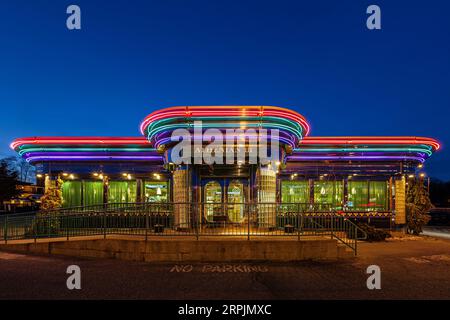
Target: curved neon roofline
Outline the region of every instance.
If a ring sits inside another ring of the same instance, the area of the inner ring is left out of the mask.
[[[300,145],[365,145],[423,145],[430,146],[435,150],[439,150],[440,146],[439,142],[432,138],[425,137],[403,136],[345,136],[340,137],[305,137],[301,140]],[[95,145],[99,146],[112,145],[134,145],[150,147],[150,142],[144,137],[107,137],[87,136],[85,137],[31,137],[19,138],[13,141],[10,145],[11,149],[15,150],[19,147],[26,145]]]
[[[395,144],[404,145],[408,144],[413,145],[427,145],[433,147],[435,151],[440,149],[440,143],[435,139],[427,137],[403,136],[340,136],[342,137],[334,136],[330,136],[328,137],[305,137],[300,143],[300,145],[363,145],[365,144],[370,145],[374,144],[389,145],[397,145]]]
[[[240,106],[178,106],[170,107],[154,111],[143,120],[140,126],[140,130],[141,134],[145,135],[145,127],[151,122],[158,120],[180,116],[186,118],[199,116],[200,117],[210,116],[223,117],[230,117],[234,116],[241,117],[249,117],[253,116],[260,117],[266,115],[272,115],[280,117],[287,117],[287,118],[297,122],[305,127],[305,136],[309,134],[310,127],[305,118],[297,112],[286,108],[271,106]]]
[[[42,161],[63,161],[67,160],[84,161],[88,160],[109,161],[163,161],[163,157],[154,149],[145,137],[30,137],[16,139],[10,146],[21,156],[29,162]],[[371,161],[406,160],[424,162],[434,151],[439,149],[440,145],[435,139],[424,137],[369,137],[360,136],[356,137],[305,137],[300,144],[300,148],[294,149],[294,153],[287,157],[288,161],[354,160]]]
[[[326,160],[332,160],[337,161],[342,160],[346,161],[351,160],[374,161],[398,160],[410,160],[417,161],[422,163],[426,160],[422,157],[404,155],[406,156],[399,156],[379,155],[375,156],[371,155],[357,156],[343,156],[339,155],[335,156],[297,156],[293,156],[288,156],[286,161],[293,160],[297,161]]]
[[[150,147],[148,140],[143,137],[107,137],[87,136],[85,137],[31,137],[19,138],[13,141],[10,146],[13,150],[24,145],[96,145],[100,146],[109,145],[145,145]]]
[[[140,126],[141,133],[146,136],[153,145],[163,145],[159,139],[161,133],[170,134],[173,130],[182,128],[192,129],[192,121],[202,121],[204,128],[212,128],[229,129],[233,128],[238,129],[252,128],[278,129],[292,135],[293,147],[297,146],[299,141],[304,137],[309,134],[310,128],[304,117],[295,111],[283,108],[271,106],[177,106],[154,111],[143,120]]]

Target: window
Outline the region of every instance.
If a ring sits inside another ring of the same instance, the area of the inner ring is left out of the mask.
[[[386,181],[370,181],[369,184],[369,207],[374,209],[377,210],[381,210],[383,211],[388,209],[388,198],[387,194],[388,194],[387,190],[388,186]]]
[[[167,202],[168,198],[168,183],[166,182],[156,182],[144,181],[144,196],[145,202]]]
[[[317,204],[319,209],[342,209],[343,197],[343,181],[319,181],[314,181],[314,202],[316,206]]]
[[[83,181],[83,198],[84,206],[97,205],[103,204],[103,182],[99,181]]]
[[[301,203],[305,204],[310,202],[309,197],[310,193],[309,186],[309,181],[282,181],[281,190],[281,197],[283,203]]]
[[[351,210],[370,211],[383,210],[387,210],[388,206],[388,198],[387,181],[348,181],[348,206]]]
[[[109,181],[108,198],[108,203],[132,203],[136,202],[136,181]]]
[[[369,205],[368,202],[368,181],[348,181],[348,200],[347,204],[350,210],[355,210],[366,211]]]
[[[71,207],[82,206],[99,205],[103,204],[103,182],[97,181],[64,181],[62,188],[63,207]]]
[[[82,185],[81,181],[64,181],[63,185],[62,186],[62,204],[64,208],[71,207],[82,206],[82,201],[81,195]]]

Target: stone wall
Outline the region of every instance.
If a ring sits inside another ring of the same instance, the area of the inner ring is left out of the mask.
[[[95,240],[79,240],[0,245],[0,250],[8,251],[47,254],[95,258],[107,258],[138,261],[159,262],[214,261],[222,262],[243,261],[294,261],[316,259],[334,259],[354,256],[352,252],[341,246],[337,246],[337,241],[332,239],[296,240],[253,240],[249,241],[236,239],[216,240],[188,240],[182,239],[152,240],[147,242],[140,240],[108,239],[97,239]]]

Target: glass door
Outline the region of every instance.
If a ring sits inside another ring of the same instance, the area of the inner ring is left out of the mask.
[[[227,181],[227,212],[228,218],[231,222],[236,223],[240,222],[244,219],[245,201],[246,199],[245,194],[244,183],[242,180],[238,180],[234,179],[236,180],[231,180]]]
[[[217,180],[213,180],[206,183],[203,188],[204,200],[204,216],[208,222],[214,222],[221,219],[219,218],[223,215],[222,210],[223,206],[222,195],[222,186]]]
[[[245,216],[245,203],[247,199],[248,181],[244,179],[222,178],[216,178],[214,179],[207,179],[202,181],[203,213],[204,218],[209,222],[228,222],[237,223],[242,222]]]

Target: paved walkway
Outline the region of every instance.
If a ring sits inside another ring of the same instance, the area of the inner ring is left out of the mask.
[[[129,299],[345,299],[450,299],[450,241],[425,237],[405,237],[393,239],[382,243],[361,243],[358,258],[335,262],[330,261],[289,263],[221,264],[202,263],[179,265],[106,260],[82,259],[42,255],[26,255],[0,252],[0,299],[102,299],[108,298]],[[82,274],[82,289],[78,291],[71,291],[66,288],[66,268],[73,264],[80,266]],[[375,264],[381,267],[381,290],[368,290],[366,286],[366,267]]]
[[[442,238],[446,239],[450,239],[450,227],[446,226],[425,226],[424,229],[423,234],[428,236]]]

